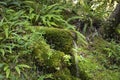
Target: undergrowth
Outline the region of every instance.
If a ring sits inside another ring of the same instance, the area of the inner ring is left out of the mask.
[[[54,0],[50,1],[46,0],[38,1],[40,0],[2,0],[0,3],[0,79],[3,80],[81,80],[119,80],[120,70],[120,44],[113,41],[109,42],[101,38],[98,34],[98,30],[101,25],[102,20],[104,21],[109,14],[109,11],[106,12],[106,6],[110,6],[112,2],[103,1],[99,3],[96,1],[85,1],[81,0],[76,4],[74,4],[70,1],[64,0],[66,1]],[[78,23],[72,23],[70,22],[78,19]],[[88,42],[87,41],[85,35],[90,36]],[[109,10],[113,10],[113,7],[110,7]],[[75,62],[75,57],[79,62]],[[76,44],[77,48],[74,47],[76,42],[77,46]],[[40,30],[41,26],[43,30]],[[77,53],[76,57],[74,55]],[[82,31],[78,32],[77,30]],[[94,34],[92,34],[95,33],[95,37]],[[119,29],[118,32],[119,34]]]

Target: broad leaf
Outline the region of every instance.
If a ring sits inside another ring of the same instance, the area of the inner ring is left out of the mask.
[[[6,72],[6,78],[8,78],[10,74],[10,69],[7,69]]]
[[[15,69],[20,76],[20,69],[17,65],[15,68]]]

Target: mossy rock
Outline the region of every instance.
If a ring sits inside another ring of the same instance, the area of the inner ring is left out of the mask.
[[[71,32],[68,30],[61,29],[55,28],[41,28],[41,31],[44,31],[46,33],[43,35],[46,40],[49,45],[50,43],[51,48],[53,48],[53,49],[61,51],[67,54],[70,54],[72,52],[73,44],[73,38]]]
[[[39,42],[35,44],[35,47],[33,51],[33,56],[35,56],[35,60],[37,64],[37,66],[43,70],[44,71],[48,73],[51,73],[52,71],[52,73],[56,71],[57,70],[61,69],[63,65],[64,66],[68,66],[67,65],[64,61],[64,56],[65,56],[64,52],[62,52],[55,50],[51,49],[49,45],[44,41],[39,41]]]
[[[35,55],[35,57],[38,63],[39,68],[42,69],[43,72],[48,73],[55,73],[54,76],[56,80],[79,80],[81,79],[77,79],[76,76],[74,76],[71,72],[71,70],[69,70],[68,66],[64,61],[64,57],[66,54],[70,54],[74,52],[72,52],[73,44],[73,38],[71,32],[72,31],[60,29],[54,28],[40,28],[36,31],[40,31],[46,33],[44,34],[43,35],[46,40],[46,43],[44,40],[43,42],[39,41],[35,44],[36,46],[36,47],[33,52]],[[72,54],[72,58],[74,57]],[[71,63],[74,64],[74,63],[75,62]],[[76,68],[75,66],[74,69]]]

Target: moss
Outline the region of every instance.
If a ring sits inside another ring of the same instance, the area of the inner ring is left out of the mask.
[[[49,45],[44,41],[39,41],[39,43],[34,44],[36,45],[33,51],[33,55],[35,56],[35,59],[37,63],[37,66],[44,70],[45,70],[45,72],[53,72],[60,69],[64,64],[65,66],[65,63],[63,61],[65,55],[64,52],[62,52],[51,49]],[[47,69],[49,71],[46,71]]]
[[[94,80],[120,80],[120,75],[119,77],[120,74],[118,70],[111,70],[103,69],[100,71],[95,72],[93,79]]]
[[[74,52],[72,51],[73,45],[73,39],[72,35],[70,31],[61,29],[53,28],[39,28],[38,32],[39,31],[45,32],[45,34],[43,34],[43,35],[46,40],[46,42],[44,41],[45,42],[38,41],[37,45],[36,43],[36,48],[34,50],[35,56],[37,60],[38,64],[42,70],[45,70],[42,72],[51,73],[56,73],[54,74],[53,74],[55,79],[58,80],[81,80],[79,79],[75,78],[79,76],[75,76],[76,74],[76,66],[71,66],[71,70],[70,68],[67,67],[69,67],[67,63],[65,63],[64,58],[65,54],[63,53],[67,53],[70,54]],[[86,77],[88,77],[84,71],[81,71],[80,77],[82,74],[82,76],[84,80],[89,79]],[[74,60],[72,63],[73,64],[75,64]],[[72,54],[72,58],[74,57]],[[48,45],[49,44],[51,45]]]
[[[77,78],[73,76],[72,76],[68,68],[65,68],[61,70],[56,72],[56,73],[53,74],[55,79],[56,80],[81,80]]]
[[[49,55],[52,54],[51,51],[50,46],[48,44],[47,45],[45,41],[39,41],[34,44],[35,46],[33,52],[33,56],[35,56],[35,60],[36,58],[39,62],[40,60],[41,65],[44,64],[44,60],[47,59],[48,59]]]
[[[79,78],[83,80],[91,80],[91,76],[89,74],[91,73],[88,73],[89,69],[87,71],[86,64],[79,65],[73,64],[69,67],[69,68],[71,75],[72,75]],[[76,66],[78,66],[78,70],[77,67]],[[85,68],[84,69],[84,67],[85,67]]]
[[[51,45],[51,49],[52,47],[53,49],[61,51],[65,53],[69,53],[67,54],[71,53],[71,52],[73,45],[73,39],[71,35],[71,32],[67,30],[60,29],[56,28],[41,28],[42,31],[45,31],[45,34],[43,35],[44,37],[47,41],[47,43]]]
[[[50,58],[46,61],[47,63],[46,64],[50,66],[55,67],[57,69],[61,68],[63,63],[64,63],[63,60],[63,58],[65,54],[63,52],[57,51],[53,51],[53,53]]]

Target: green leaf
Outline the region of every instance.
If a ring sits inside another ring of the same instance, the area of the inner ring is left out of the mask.
[[[7,69],[6,72],[6,78],[8,78],[10,74],[10,69]]]
[[[38,20],[40,16],[38,15],[36,15],[35,21],[39,21]]]
[[[20,69],[17,65],[15,68],[15,69],[20,76]]]
[[[45,74],[47,75],[43,75],[39,76],[38,80],[44,80],[46,78],[51,78],[52,80],[52,74]]]
[[[9,53],[12,53],[12,48],[13,47],[9,46],[8,45]]]
[[[112,56],[112,52],[109,52],[108,57],[111,57]]]
[[[18,1],[14,1],[9,4],[14,5],[15,5],[20,7],[20,3]]]
[[[10,67],[8,65],[4,67],[4,71],[5,71]]]
[[[5,5],[6,7],[7,3],[3,1],[4,2],[0,2],[0,5]]]
[[[58,26],[56,23],[52,22],[51,21],[51,25],[56,26]]]
[[[24,68],[31,68],[31,67],[25,64],[20,64],[16,66],[19,66],[17,67]]]
[[[0,22],[0,26],[3,26],[4,17]]]
[[[69,22],[76,19],[82,19],[82,17],[80,16],[75,16],[70,18],[69,19],[68,17],[67,22]]]
[[[76,31],[78,39],[77,43],[78,41],[78,44],[84,45],[82,46],[87,46],[88,44],[86,40],[86,37],[82,34],[81,33]]]
[[[4,38],[0,36],[0,40],[4,39]]]
[[[35,10],[33,8],[30,8],[29,12],[30,14]]]
[[[33,1],[24,1],[24,3],[31,4],[36,3]]]
[[[44,80],[45,76],[43,75],[41,75],[38,80]]]
[[[10,29],[6,28],[5,29],[5,35],[7,39],[8,37],[8,32],[9,34],[8,30]]]
[[[0,54],[1,52],[4,57],[5,53],[4,49],[0,49]]]

